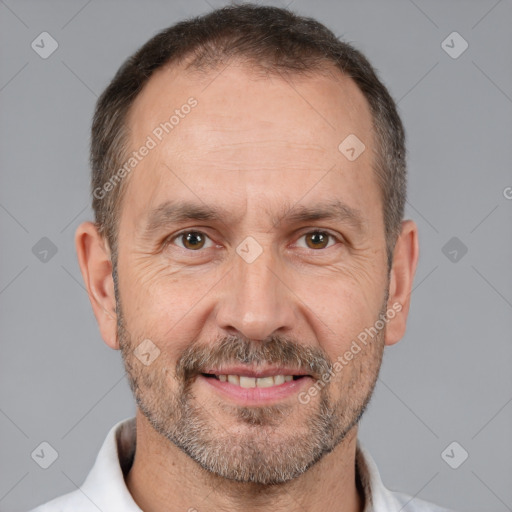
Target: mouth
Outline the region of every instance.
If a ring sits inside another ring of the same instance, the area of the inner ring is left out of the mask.
[[[221,382],[227,382],[236,386],[247,389],[252,388],[267,388],[281,385],[285,383],[305,378],[307,375],[298,375],[286,374],[271,375],[260,377],[244,375],[220,373],[219,374],[211,373],[203,373],[202,376],[206,378],[210,378],[215,379]]]
[[[314,381],[313,377],[299,370],[288,368],[254,368],[248,369],[246,365],[231,368],[211,369],[199,375],[199,380],[210,389],[223,397],[240,405],[253,406],[276,403],[294,396],[307,386],[311,386]]]

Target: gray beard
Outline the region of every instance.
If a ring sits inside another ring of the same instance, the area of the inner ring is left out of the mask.
[[[381,330],[368,346],[341,371],[351,373],[340,399],[334,401],[329,397],[330,382],[319,391],[318,399],[306,405],[281,404],[262,407],[238,407],[226,404],[220,406],[243,426],[243,435],[233,435],[216,423],[206,407],[199,403],[190,388],[199,372],[198,368],[215,367],[216,362],[271,363],[304,367],[313,368],[312,374],[319,377],[333,366],[322,351],[307,348],[278,336],[256,345],[239,337],[226,337],[219,345],[198,347],[192,344],[178,361],[174,378],[178,385],[178,392],[170,392],[168,384],[169,375],[166,367],[157,364],[158,360],[143,368],[132,353],[136,345],[124,325],[120,304],[118,304],[118,338],[130,385],[139,408],[156,432],[174,444],[208,472],[229,480],[268,486],[288,482],[304,473],[340,443],[360,420],[371,398],[379,372],[383,353],[385,329]],[[283,425],[296,407],[308,407],[306,421],[295,431],[290,424],[289,434],[283,439]]]

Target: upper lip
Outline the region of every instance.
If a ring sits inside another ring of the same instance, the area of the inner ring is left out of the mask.
[[[210,369],[201,373],[220,375],[234,375],[258,378],[260,378],[281,375],[310,375],[305,371],[295,369],[280,367],[264,368],[258,367],[236,366],[229,366],[216,369]]]

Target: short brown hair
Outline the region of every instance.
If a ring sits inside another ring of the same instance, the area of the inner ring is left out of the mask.
[[[117,249],[117,233],[124,183],[99,197],[95,191],[101,190],[123,165],[128,144],[127,115],[135,99],[155,70],[172,63],[180,63],[190,57],[190,63],[186,66],[200,69],[212,67],[232,58],[238,58],[269,73],[307,74],[324,70],[334,66],[356,83],[368,102],[372,116],[376,142],[374,171],[381,191],[388,261],[390,267],[396,238],[400,232],[406,194],[405,134],[395,103],[368,60],[350,44],[341,41],[322,24],[312,19],[299,16],[285,9],[247,4],[221,8],[205,15],[180,22],[158,33],[125,61],[98,100],[92,125],[91,152],[93,207],[97,227],[109,244],[115,264]]]

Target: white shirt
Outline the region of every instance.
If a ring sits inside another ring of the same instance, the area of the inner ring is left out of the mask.
[[[55,499],[34,509],[29,512],[99,512],[142,512],[133,499],[124,481],[124,476],[132,465],[136,439],[135,418],[128,418],[116,424],[109,432],[98,454],[95,464],[83,484],[79,489]],[[364,512],[444,512],[452,511],[400,493],[392,492],[384,487],[374,461],[358,440],[356,454],[356,468],[365,493],[366,503]]]

